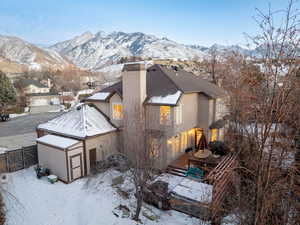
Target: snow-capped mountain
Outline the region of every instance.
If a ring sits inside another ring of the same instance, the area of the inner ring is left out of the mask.
[[[76,65],[83,68],[96,70],[108,65],[115,63],[122,57],[135,56],[139,56],[145,58],[150,58],[171,59],[185,59],[189,60],[194,59],[201,59],[206,55],[200,50],[190,46],[178,43],[167,38],[159,38],[153,35],[150,35],[138,32],[133,33],[117,32],[108,33],[100,32],[94,35],[89,32],[76,37],[73,39],[55,44],[50,48],[57,51],[66,57]]]
[[[55,51],[51,49],[42,49],[21,39],[16,37],[0,35],[0,62],[1,68],[4,68],[9,71],[9,69],[13,67],[12,71],[17,68],[14,67],[22,67],[23,69],[36,70],[40,70],[45,68],[58,69],[63,69],[73,65],[68,61],[68,60]]]

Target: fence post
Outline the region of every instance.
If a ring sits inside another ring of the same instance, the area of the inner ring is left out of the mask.
[[[23,170],[25,167],[25,162],[24,151],[24,147],[22,147],[22,156],[23,166]]]
[[[5,151],[6,161],[7,172],[10,172],[9,159],[9,154],[10,153],[6,152]]]

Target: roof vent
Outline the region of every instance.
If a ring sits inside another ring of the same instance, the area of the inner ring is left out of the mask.
[[[79,111],[80,109],[81,111],[81,106],[79,106],[75,109]]]

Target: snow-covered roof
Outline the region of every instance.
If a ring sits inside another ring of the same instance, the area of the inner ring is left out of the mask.
[[[53,135],[46,135],[42,137],[36,139],[37,142],[54,146],[62,149],[66,149],[80,142],[80,141],[69,138]]]
[[[102,134],[116,130],[116,129],[107,119],[101,112],[94,107],[86,104],[80,104],[72,109],[72,110],[61,115],[45,123],[39,125],[38,128],[52,132],[61,134],[73,137],[84,138],[96,135]]]
[[[176,93],[164,96],[152,96],[148,101],[148,103],[157,104],[165,104],[176,105],[176,104],[180,97],[182,93],[181,91],[177,91]]]
[[[99,92],[97,93],[96,93],[86,99],[89,100],[98,100],[103,101],[107,99],[107,97],[112,93],[108,92]]]
[[[213,186],[208,184],[196,181],[185,177],[181,177],[165,173],[155,179],[155,181],[159,181],[158,180],[167,182],[169,184],[168,189],[169,187],[169,191],[181,196],[198,201],[202,203],[206,203],[208,204],[212,202],[212,198]]]

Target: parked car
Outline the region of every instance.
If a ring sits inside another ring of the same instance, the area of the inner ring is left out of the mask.
[[[3,121],[1,122],[9,120],[9,114],[4,113],[0,113],[0,121]]]

